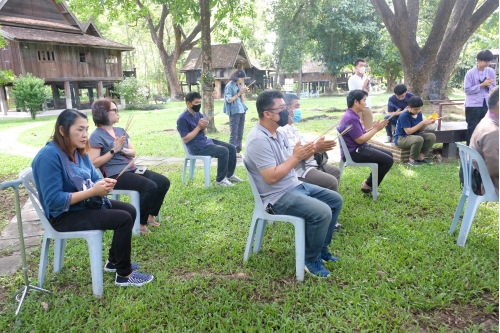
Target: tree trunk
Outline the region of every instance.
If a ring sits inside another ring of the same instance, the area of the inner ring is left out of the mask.
[[[297,94],[299,97],[302,91],[302,63],[299,69],[298,76],[298,83]]]
[[[160,51],[160,56],[166,77],[168,85],[168,89],[170,96],[171,100],[182,100],[182,90],[178,78],[176,69],[176,65],[178,58],[173,55],[168,55],[165,50]]]
[[[210,0],[199,0],[200,12],[201,35],[202,47],[202,72],[212,72],[211,36],[210,20],[211,16],[210,5]],[[203,96],[203,113],[207,116],[209,123],[207,130],[210,133],[218,132],[215,126],[214,117],[213,83],[207,85],[203,85],[202,90]]]
[[[386,68],[386,82],[387,80],[386,89],[386,93],[392,93],[394,89],[395,83],[395,77],[392,76],[390,70],[390,68]]]

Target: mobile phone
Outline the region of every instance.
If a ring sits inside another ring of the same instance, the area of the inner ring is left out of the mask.
[[[147,169],[147,167],[138,167],[135,172],[135,173],[140,174],[144,174]]]

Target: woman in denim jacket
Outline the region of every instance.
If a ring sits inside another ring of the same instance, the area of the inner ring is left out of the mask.
[[[224,113],[230,116],[230,138],[229,143],[235,146],[237,158],[241,158],[242,140],[245,118],[245,114],[248,109],[244,103],[244,95],[248,88],[242,86],[246,75],[243,70],[237,70],[230,75],[231,79],[225,87],[224,96]]]
[[[153,280],[153,275],[136,272],[140,266],[130,262],[132,228],[136,214],[135,208],[129,204],[103,198],[113,190],[116,180],[107,178],[101,180],[87,153],[89,149],[88,136],[88,120],[85,114],[73,109],[67,109],[60,114],[57,119],[52,140],[38,152],[32,163],[34,181],[39,194],[40,202],[47,218],[55,230],[61,232],[92,230],[113,230],[114,232],[107,262],[103,269],[108,272],[116,272],[115,282],[116,286],[140,286]]]

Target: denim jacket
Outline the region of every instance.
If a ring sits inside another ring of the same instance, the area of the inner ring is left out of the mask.
[[[63,160],[60,153],[60,149],[52,142],[48,142],[38,153],[35,157],[32,163],[33,176],[38,193],[40,201],[47,219],[58,216],[65,212],[81,210],[85,208],[83,201],[70,205],[73,192],[77,192],[83,190],[76,187],[68,174]],[[70,163],[74,173],[84,179],[89,179],[94,183],[101,180],[87,153],[82,157],[79,153],[75,153],[75,159],[76,163]]]
[[[236,84],[231,81],[226,85],[224,93],[224,105],[223,109],[224,113],[230,116],[235,114],[244,113],[248,110],[247,106],[242,102],[241,97],[239,97],[231,103],[227,102],[236,95],[237,95],[242,86]]]

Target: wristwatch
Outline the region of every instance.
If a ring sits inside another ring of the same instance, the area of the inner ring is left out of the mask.
[[[112,148],[109,152],[114,156],[115,154],[115,152]]]

